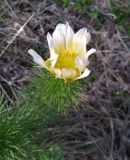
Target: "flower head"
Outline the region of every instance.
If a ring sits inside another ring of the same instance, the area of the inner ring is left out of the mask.
[[[90,74],[90,70],[87,67],[89,63],[88,58],[91,54],[95,52],[96,50],[92,48],[88,51],[86,51],[86,46],[90,40],[91,38],[90,33],[86,31],[88,30],[85,28],[80,29],[77,33],[74,33],[74,32],[68,23],[64,24],[59,24],[57,25],[55,30],[51,36],[48,32],[47,37],[48,44],[50,51],[50,57],[48,60],[44,61],[35,51],[31,49],[27,52],[33,57],[35,63],[36,63],[45,68],[51,72],[58,78],[64,79],[66,81],[72,81],[86,77]]]

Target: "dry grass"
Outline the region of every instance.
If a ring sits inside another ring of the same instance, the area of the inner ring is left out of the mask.
[[[30,58],[27,53],[28,48],[32,48],[39,51],[46,58],[47,46],[46,33],[53,31],[57,23],[69,21],[75,31],[83,27],[87,27],[92,36],[91,46],[97,49],[97,53],[90,58],[91,64],[90,68],[92,71],[91,79],[86,89],[84,107],[78,112],[74,111],[59,124],[49,130],[53,135],[50,139],[50,143],[57,141],[62,141],[65,146],[65,150],[70,159],[79,160],[128,160],[130,157],[130,97],[130,40],[125,31],[121,29],[115,22],[114,16],[111,13],[112,7],[108,0],[99,1],[101,0],[94,0],[92,4],[82,13],[79,12],[71,8],[64,8],[51,1],[44,0],[44,1],[39,0],[39,1],[34,0],[30,1],[26,0],[16,1],[9,1],[5,0],[4,2],[0,2],[2,4],[0,10],[0,53],[0,86],[7,98],[12,104],[14,100],[17,100],[17,91],[19,88],[27,83],[27,77],[33,73],[30,62]],[[99,7],[99,15],[97,19],[90,18],[89,14],[89,10],[95,6]],[[120,5],[120,1],[116,2]]]

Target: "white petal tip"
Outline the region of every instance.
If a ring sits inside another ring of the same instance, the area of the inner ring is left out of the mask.
[[[85,78],[85,77],[89,76],[89,75],[91,71],[87,68],[85,70],[81,75],[82,76],[77,77],[76,80],[79,79]]]
[[[75,78],[76,73],[75,69],[67,69],[63,68],[62,71],[62,76],[65,81],[72,80]]]
[[[41,66],[41,67],[45,67],[44,61],[43,60],[41,56],[36,53],[33,49],[29,49],[28,52],[33,58],[34,62]]]
[[[36,52],[32,49],[29,49],[28,52],[32,57]]]
[[[55,72],[56,76],[56,78],[61,78],[61,70],[59,69],[54,69],[53,71]]]
[[[69,23],[70,22],[66,21],[66,25],[69,25]]]
[[[48,31],[47,36],[47,38],[48,40],[52,40],[52,37],[50,33]]]
[[[87,56],[89,56],[97,51],[95,50],[97,49],[92,48],[87,52]]]

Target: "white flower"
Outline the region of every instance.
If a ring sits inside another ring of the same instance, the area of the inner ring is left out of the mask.
[[[47,39],[50,51],[50,57],[48,60],[44,61],[35,51],[31,49],[27,52],[33,57],[34,61],[34,62],[47,69],[51,72],[57,77],[55,78],[61,78],[65,80],[66,81],[72,81],[86,77],[90,74],[90,70],[87,67],[89,63],[88,58],[91,54],[95,52],[96,50],[92,48],[88,51],[86,51],[86,46],[89,42],[91,38],[90,33],[86,31],[88,30],[85,28],[80,29],[77,33],[74,33],[68,22],[65,26],[65,24],[59,24],[57,25],[55,30],[51,36],[49,32],[47,35]]]

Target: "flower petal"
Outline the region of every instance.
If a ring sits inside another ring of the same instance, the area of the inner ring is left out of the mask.
[[[36,63],[41,66],[46,68],[46,66],[44,62],[44,61],[41,56],[37,54],[34,50],[30,49],[29,48],[28,52],[33,58],[35,63]]]
[[[75,61],[75,63],[80,71],[83,72],[85,69],[88,64],[89,66],[89,62],[87,57],[86,59],[86,55],[81,55],[77,57]]]
[[[64,80],[74,80],[76,73],[75,69],[69,69],[71,70],[63,68],[62,71],[62,76]]]
[[[90,73],[91,72],[87,67],[85,70],[81,75],[82,76],[77,77],[76,80],[79,79],[81,79],[87,77]]]
[[[83,69],[87,68],[85,67],[89,65],[88,57],[93,53],[96,52],[96,49],[93,48],[89,50],[86,54],[80,55],[76,58],[75,62],[78,68],[81,72],[85,70]]]
[[[50,56],[49,60],[51,61],[51,67],[54,67],[55,63],[56,64],[58,57],[58,53],[57,55],[53,49],[50,49]]]
[[[95,52],[96,52],[96,49],[92,48],[88,51],[87,52],[87,57],[88,57]]]
[[[66,31],[65,35],[66,43],[66,49],[68,49],[72,50],[73,48],[72,42],[74,34],[74,32],[72,28],[70,26],[68,22],[66,22]]]
[[[61,23],[59,23],[56,27],[55,31],[54,32],[58,30],[62,30],[61,31],[64,35],[66,32],[66,25]]]
[[[50,34],[49,32],[47,35],[47,37],[48,45],[50,49],[50,56],[49,60],[52,62],[51,66],[53,67],[55,64],[57,60],[58,56],[55,52],[53,48],[53,40],[51,35]]]
[[[74,34],[74,32],[70,26],[68,22],[65,24],[67,25],[63,24],[58,24],[56,27],[55,31],[53,33],[53,48],[54,48],[56,52],[60,53],[60,52],[63,48],[64,50],[71,49],[72,47],[72,42]],[[51,38],[49,38],[50,36],[48,35],[49,40]]]
[[[56,68],[54,69],[53,70],[56,75],[56,78],[61,78],[61,70]]]
[[[77,40],[78,42],[80,42],[80,43],[85,43],[85,45],[87,45],[91,39],[90,33],[89,33],[86,28],[83,28],[81,29],[76,33],[74,39]],[[83,41],[82,40],[83,40]],[[81,41],[82,41],[82,42]]]
[[[64,34],[66,30],[66,26],[63,24],[58,24],[56,27],[55,31],[53,33],[53,47],[56,53],[60,53],[61,51],[65,49],[65,39]]]
[[[53,48],[53,39],[50,33],[48,31],[47,35],[47,39],[49,48]]]
[[[85,28],[83,28],[81,29],[74,35],[73,42],[73,49],[79,53],[77,54],[85,54],[86,52],[86,46],[90,40],[91,38],[90,33],[86,31],[88,30]]]

